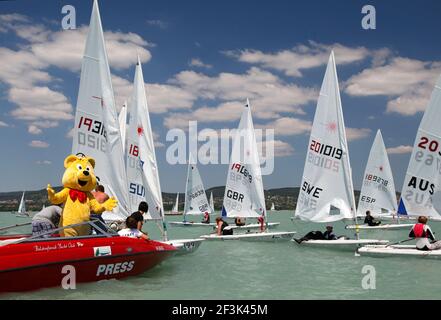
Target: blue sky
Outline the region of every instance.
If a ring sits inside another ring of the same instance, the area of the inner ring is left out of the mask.
[[[168,165],[164,156],[170,143],[165,138],[168,129],[185,126],[187,119],[198,120],[199,128],[236,128],[240,117],[240,106],[248,96],[253,107],[255,127],[275,128],[276,153],[274,174],[264,177],[264,188],[298,186],[301,180],[307,145],[318,93],[331,49],[335,49],[345,120],[350,141],[349,148],[355,187],[359,188],[370,147],[377,129],[381,129],[387,146],[397,189],[400,190],[417,129],[436,78],[441,72],[441,43],[436,35],[441,34],[441,3],[437,1],[369,1],[377,10],[377,29],[368,31],[361,28],[363,1],[119,1],[103,0],[99,2],[118,107],[129,97],[137,51],[141,55],[153,128],[158,146],[157,154],[163,191],[182,192],[185,186],[186,165]],[[43,189],[47,183],[59,186],[63,171],[62,162],[71,149],[71,139],[68,133],[72,127],[78,88],[82,53],[93,1],[48,1],[0,1],[0,147],[2,151],[0,191]],[[225,184],[226,165],[199,166],[206,188]],[[61,30],[61,8],[68,3],[76,8],[77,30]]]

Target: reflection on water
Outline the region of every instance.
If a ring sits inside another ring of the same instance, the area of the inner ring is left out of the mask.
[[[398,258],[379,258],[355,257],[354,253],[332,251],[302,247],[290,242],[270,243],[236,242],[206,242],[194,254],[173,257],[155,268],[139,276],[120,280],[112,280],[78,285],[76,290],[67,291],[57,288],[46,289],[28,293],[1,295],[3,299],[100,299],[441,299],[441,283],[438,279],[441,261]],[[270,222],[282,222],[277,230],[297,230],[300,236],[312,230],[324,230],[325,224],[314,224],[289,220],[293,212],[283,211],[270,214]],[[211,232],[211,228],[173,227],[168,228],[170,238],[190,238]],[[408,230],[392,231],[362,231],[362,236],[396,241],[407,239]],[[363,275],[361,271],[364,265],[373,265],[376,270],[376,290],[363,290],[361,284]],[[0,213],[0,226],[26,222],[24,218],[18,218],[9,213]],[[353,237],[353,231],[345,230],[342,221],[334,224],[335,234]],[[144,226],[152,238],[159,239],[159,232],[153,222]],[[441,223],[431,223],[431,227],[436,233],[441,234]],[[168,220],[179,221],[183,217],[167,217]],[[30,227],[21,227],[20,232],[30,231]]]

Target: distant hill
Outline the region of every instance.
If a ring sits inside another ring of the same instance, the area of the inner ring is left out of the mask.
[[[299,192],[299,187],[288,187],[286,188],[281,188],[265,190],[265,198],[267,210],[269,209],[273,201],[275,204],[276,210],[295,210],[297,199]],[[37,211],[41,209],[43,205],[49,205],[47,198],[47,192],[45,188],[41,190],[31,191],[26,191],[25,199],[27,208],[32,211]],[[20,202],[22,191],[16,191],[14,192],[10,192],[0,193],[0,212],[16,211]],[[209,197],[212,191],[216,210],[220,210],[222,205],[225,187],[222,186],[206,189],[207,197]],[[176,197],[176,193],[169,193],[163,192],[163,202],[165,211],[169,211],[173,207]],[[184,205],[184,194],[180,192],[179,209],[183,211]],[[359,191],[355,191],[356,202],[358,203]],[[53,187],[57,191],[61,190],[61,187]],[[399,197],[399,193],[397,193],[397,200]]]

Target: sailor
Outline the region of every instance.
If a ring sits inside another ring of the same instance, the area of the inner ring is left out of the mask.
[[[209,224],[210,222],[210,217],[208,212],[206,211],[204,214],[204,219],[203,217],[202,223],[204,223]]]
[[[49,231],[58,228],[59,223],[62,211],[61,207],[55,205],[49,206],[43,209],[32,217],[32,235],[35,236]],[[51,234],[45,234],[40,237],[47,238],[51,237]]]
[[[231,235],[233,234],[233,230],[231,229],[226,229],[227,226],[228,228],[228,223],[221,218],[222,217],[217,217],[216,219],[217,231],[217,235]]]
[[[323,234],[324,239],[327,240],[337,240],[337,236],[333,233],[333,227],[332,225],[328,225],[326,226],[326,230]]]
[[[245,225],[245,221],[243,220],[241,219],[243,218],[236,217],[234,221],[236,226],[243,226]]]
[[[366,211],[366,216],[364,222],[366,224],[369,226],[377,226],[381,224],[381,221],[376,221],[372,216],[370,210]]]
[[[98,229],[102,229],[103,231],[107,231],[108,229],[104,220],[101,214],[90,213],[90,220],[94,222],[94,223],[98,228],[93,227],[92,233],[94,230],[96,234],[102,234],[102,232]],[[101,204],[108,200],[109,196],[105,193],[105,189],[103,185],[100,185],[97,181],[97,185],[94,191],[91,192],[95,199]],[[96,180],[99,180],[98,176]]]
[[[265,231],[265,220],[261,215],[257,220],[260,225],[260,231],[263,232]]]
[[[149,239],[148,235],[142,232],[137,228],[138,224],[137,220],[134,217],[130,216],[126,219],[126,228],[119,231],[117,232],[120,236],[136,238],[144,239],[145,240],[149,240]]]
[[[143,201],[141,202],[140,202],[138,207],[138,211],[135,212],[131,214],[131,218],[132,216],[137,222],[137,229],[141,231],[143,226],[144,220],[144,214],[147,213],[149,208],[147,202]]]
[[[424,216],[420,216],[418,219],[418,223],[413,226],[409,234],[409,238],[414,238],[417,240],[416,245],[416,249],[424,251],[436,250],[441,249],[441,241],[436,241],[435,243],[435,238],[430,228],[427,224],[428,219]],[[432,244],[429,240],[433,241]]]
[[[308,233],[303,237],[299,239],[293,239],[299,244],[303,242],[303,241],[312,240],[336,240],[338,239],[333,232],[333,228],[331,225],[327,225],[329,226],[326,226],[326,230],[324,233],[320,231],[312,231]]]

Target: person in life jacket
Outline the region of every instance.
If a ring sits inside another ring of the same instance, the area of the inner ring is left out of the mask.
[[[261,215],[257,220],[260,225],[260,231],[263,232],[265,231],[265,220]]]
[[[378,221],[372,216],[370,210],[366,211],[366,216],[364,222],[366,224],[369,226],[377,226],[381,224],[381,221]]]
[[[210,222],[210,217],[208,212],[205,212],[204,215],[204,219],[203,217],[202,223],[204,223],[209,224]]]
[[[217,231],[217,235],[233,235],[233,230],[229,228],[225,228],[228,227],[228,223],[221,218],[222,217],[217,217],[216,220]]]
[[[333,232],[333,226],[329,225],[326,226],[326,230],[325,232],[317,231],[312,231],[306,234],[306,235],[299,239],[293,239],[299,244],[300,244],[304,241],[311,240],[337,240],[341,238],[347,238],[343,236],[341,236],[337,237]]]
[[[428,219],[424,216],[420,216],[418,219],[418,223],[413,226],[409,234],[409,238],[414,238],[417,240],[416,245],[416,249],[426,251],[432,250],[436,250],[441,249],[441,241],[436,241],[435,243],[435,238],[430,228],[427,224]]]

